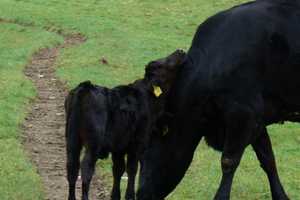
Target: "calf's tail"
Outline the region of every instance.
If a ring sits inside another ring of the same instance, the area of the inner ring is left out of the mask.
[[[65,135],[66,137],[67,164],[67,177],[69,184],[69,199],[73,199],[75,196],[75,186],[78,175],[80,164],[80,154],[83,144],[81,140],[79,132],[81,127],[80,123],[81,119],[81,108],[82,98],[85,94],[85,93],[89,91],[89,87],[90,88],[94,86],[88,81],[79,84],[75,89],[70,92],[65,101],[66,123]]]
[[[70,92],[65,101],[66,122],[66,130],[65,134],[68,143],[69,139],[72,141],[75,141],[75,138],[79,139],[79,133],[81,117],[82,111],[81,113],[82,102],[82,98],[93,86],[90,81],[86,81],[81,83],[74,89]]]

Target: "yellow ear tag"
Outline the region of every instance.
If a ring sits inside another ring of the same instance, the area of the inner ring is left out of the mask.
[[[153,91],[155,96],[158,97],[163,93],[160,87],[158,86],[153,85],[153,87],[154,91]]]
[[[163,130],[163,136],[166,136],[168,134],[169,130],[168,126],[165,126]]]

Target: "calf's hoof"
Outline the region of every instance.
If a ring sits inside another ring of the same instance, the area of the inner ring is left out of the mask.
[[[121,200],[120,195],[111,195],[111,200],[120,200],[120,198]]]
[[[135,200],[135,197],[134,196],[128,197],[126,195],[125,200]]]

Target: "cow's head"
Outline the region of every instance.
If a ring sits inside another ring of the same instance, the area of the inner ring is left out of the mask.
[[[182,50],[177,50],[165,58],[157,59],[159,60],[152,61],[146,66],[145,71],[145,79],[151,84],[155,87],[158,87],[162,90],[158,92],[166,93],[165,94],[169,91],[171,86],[175,79],[178,71],[179,71],[180,67],[184,62],[186,59],[186,53]]]
[[[191,123],[187,120],[183,119],[185,115],[183,114],[179,116],[177,112],[173,114],[172,110],[167,110],[171,113],[164,113],[162,121],[156,124],[158,128],[152,133],[149,146],[147,147],[146,151],[141,160],[141,169],[138,194],[137,195],[137,200],[163,200],[177,185],[183,177],[192,159],[196,147],[201,137],[201,135],[193,130],[200,130],[195,125],[195,123]],[[148,67],[156,66],[166,66],[167,61],[168,59],[173,61],[170,65],[173,69],[181,65],[182,65],[179,70],[188,65],[189,61],[184,53],[176,51],[168,57],[160,62],[161,64],[150,63]],[[146,77],[152,72],[148,68],[146,71]],[[176,101],[176,99],[171,99],[171,95],[167,97],[168,101]],[[168,88],[171,85],[166,84]],[[171,81],[174,77],[170,77]],[[171,102],[167,102],[168,106]],[[165,128],[167,123],[167,131]],[[177,87],[176,82],[174,87]],[[153,69],[160,69],[159,67]]]
[[[194,152],[201,138],[201,134],[190,130],[195,128],[190,124],[184,124],[182,127],[182,121],[178,119],[168,119],[168,133],[164,134],[162,129],[157,133],[153,133],[152,135],[150,144],[141,160],[141,168],[139,184],[139,189],[137,195],[137,200],[162,200],[173,191],[182,179],[192,160]]]

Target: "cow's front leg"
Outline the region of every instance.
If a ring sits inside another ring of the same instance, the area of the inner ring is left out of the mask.
[[[120,185],[121,178],[125,171],[125,163],[124,154],[112,153],[113,169],[113,186],[111,195],[111,199],[114,200],[120,200],[121,196]]]
[[[266,173],[268,177],[272,194],[272,199],[275,200],[287,200],[289,199],[285,192],[278,175],[275,159],[270,139],[268,134],[266,128],[264,128],[263,132],[252,144],[253,148],[255,151],[258,159],[259,159],[261,166]]]
[[[237,151],[236,154],[232,154],[230,155],[226,153],[223,153],[221,160],[222,174],[222,179],[218,190],[215,196],[214,200],[228,200],[230,199],[230,195],[233,178],[236,170],[240,162],[242,155],[244,151],[244,147],[243,149],[240,149],[238,153]]]
[[[136,152],[132,152],[127,155],[127,164],[126,169],[128,176],[128,181],[127,188],[126,192],[125,197],[126,200],[134,200],[135,198],[135,179],[137,171],[138,166],[138,162],[136,154]]]
[[[236,104],[228,110],[225,114],[225,123],[226,123],[224,147],[222,156],[221,160],[222,172],[222,179],[218,190],[213,200],[229,200],[230,198],[231,187],[235,172],[239,164],[245,149],[247,145],[251,143],[251,138],[253,138],[253,134],[257,131],[258,125],[256,122],[257,121],[255,114],[250,107]]]

